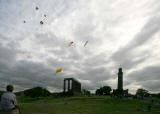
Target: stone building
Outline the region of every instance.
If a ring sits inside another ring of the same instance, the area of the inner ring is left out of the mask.
[[[64,93],[68,92],[72,92],[75,96],[75,94],[80,94],[81,92],[81,83],[77,80],[73,78],[64,78]]]

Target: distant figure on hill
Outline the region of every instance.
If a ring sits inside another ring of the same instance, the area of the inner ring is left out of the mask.
[[[1,97],[1,104],[2,110],[7,111],[11,111],[15,109],[18,109],[19,111],[19,108],[17,104],[16,95],[13,93],[12,93],[14,89],[15,88],[11,85],[8,85],[6,88],[7,92],[3,93]]]

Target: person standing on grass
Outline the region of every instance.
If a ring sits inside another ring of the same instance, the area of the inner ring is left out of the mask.
[[[10,111],[15,109],[19,109],[18,105],[17,104],[16,96],[13,92],[14,88],[12,85],[8,85],[6,88],[7,92],[3,93],[1,97],[1,106],[2,110],[6,111]]]

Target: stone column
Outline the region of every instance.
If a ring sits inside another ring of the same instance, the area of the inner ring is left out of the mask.
[[[70,90],[72,90],[72,80],[70,80]]]
[[[70,80],[68,80],[68,92],[70,89]]]
[[[81,82],[79,85],[79,90],[81,93]]]
[[[64,91],[65,93],[66,85],[66,80],[64,78]]]

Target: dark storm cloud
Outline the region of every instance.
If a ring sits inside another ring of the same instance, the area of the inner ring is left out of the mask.
[[[83,42],[88,41],[90,45],[94,44],[94,47],[99,45],[103,42],[100,40],[98,39],[100,38],[94,37],[94,34],[93,36],[95,29],[96,31],[96,26],[94,24],[94,15],[93,17],[92,14],[90,14],[91,16],[87,17],[89,18],[86,17],[82,20],[84,20],[83,23],[80,23],[76,25],[76,28],[73,34],[76,40]]]
[[[17,55],[21,54],[22,55],[26,55],[27,53],[28,52],[18,50],[16,47],[19,45],[17,43],[17,45],[12,42],[6,43],[8,45],[4,46],[4,40],[2,45],[2,41],[0,44],[0,80],[4,83],[1,83],[3,88],[8,84],[15,84],[13,85],[18,86],[22,89],[28,88],[36,86],[44,86],[42,87],[52,86],[50,87],[61,89],[62,87],[62,82],[61,78],[57,77],[55,78],[53,74],[54,74],[55,71],[53,69],[49,68],[42,63],[32,62],[34,61],[21,60],[17,60]],[[1,41],[2,39],[6,40],[6,39],[1,36]],[[12,45],[9,44],[11,43]]]
[[[87,68],[85,69],[88,71],[85,71],[86,73],[80,76],[83,80],[84,79],[94,81],[100,81],[106,79],[107,79],[107,72],[105,68],[104,67],[96,68],[91,68],[93,67],[87,69]]]
[[[12,48],[4,46],[2,42],[0,42],[0,80],[4,82],[2,83],[9,82],[7,81],[11,79],[9,79],[12,74],[12,72],[9,72],[13,69],[15,62],[17,53],[19,53],[19,51],[15,49],[15,47],[16,46],[12,45]],[[0,37],[0,39],[3,39],[3,37]],[[2,88],[4,86],[3,84]]]
[[[137,56],[137,53],[135,52],[133,53],[132,51],[138,47],[144,45],[147,41],[151,40],[151,39],[160,29],[160,16],[158,15],[155,16],[153,16],[145,25],[133,39],[133,40],[130,41],[127,45],[120,49],[112,55],[112,59],[117,63],[122,65],[124,68],[129,69],[134,66],[144,61],[145,61],[146,57],[148,56],[145,54],[149,52],[146,51],[145,53],[145,51],[141,54],[139,55],[142,56],[142,60],[141,58],[140,60],[135,62],[131,60],[134,59],[135,55]]]
[[[49,86],[53,86],[53,88],[55,87],[52,85],[55,85],[58,89],[60,85],[59,86],[60,81],[61,81],[59,77],[56,78],[53,76],[54,72],[52,69],[50,69],[42,63],[38,63],[25,61],[19,61],[16,66],[16,72],[15,76],[23,78],[27,80],[23,85],[27,85],[27,83],[30,85],[37,85],[46,86],[44,87]]]
[[[91,67],[92,66],[93,67],[97,67],[105,64],[109,62],[109,61],[104,58],[107,58],[106,53],[99,53],[101,54],[97,54],[93,56],[89,57],[85,59],[84,60],[83,62],[84,66]]]
[[[160,82],[159,84],[160,80],[149,80],[151,81],[146,82],[148,81],[139,83],[143,85],[142,86],[148,90],[150,91],[148,92],[159,92],[160,90]]]
[[[49,33],[47,34],[36,34],[35,36],[36,38],[35,43],[42,46],[42,47],[46,49],[46,51],[52,55],[52,54],[57,57],[61,59],[68,60],[77,60],[82,59],[83,55],[84,57],[84,52],[80,50],[79,51],[79,47],[75,45],[79,43],[75,42],[74,41],[74,46],[69,47],[68,45],[71,40],[67,40],[64,38],[58,37],[53,34],[54,33]]]
[[[40,86],[44,87],[51,86],[51,87],[61,89],[62,85],[62,81],[61,78],[57,77],[55,79],[54,75],[54,71],[53,70],[48,68],[42,63],[38,63],[26,61],[18,61],[14,66],[12,69],[7,69],[7,71],[1,73],[1,79],[8,82],[18,86],[20,86],[24,88],[30,88],[36,86]]]
[[[160,70],[160,66],[148,66],[150,67],[145,67],[144,69],[130,73],[129,75],[128,73],[128,79],[131,81],[136,81],[137,82],[142,81],[155,80],[159,80],[160,72],[159,68]]]
[[[155,65],[157,66],[152,66],[146,67],[141,70],[135,71],[127,75],[129,76],[126,77],[127,83],[126,85],[131,85],[129,84],[136,83],[137,85],[141,85],[144,89],[145,88],[149,90],[152,91],[154,90],[155,92],[160,90],[159,86],[160,78],[159,79],[160,75],[160,71],[159,68],[160,70],[160,65]]]
[[[19,51],[13,48],[6,47],[1,44],[3,43],[0,43],[0,66],[2,71],[3,68],[7,70],[7,67],[9,67],[13,64],[11,63],[14,63],[16,56]]]

